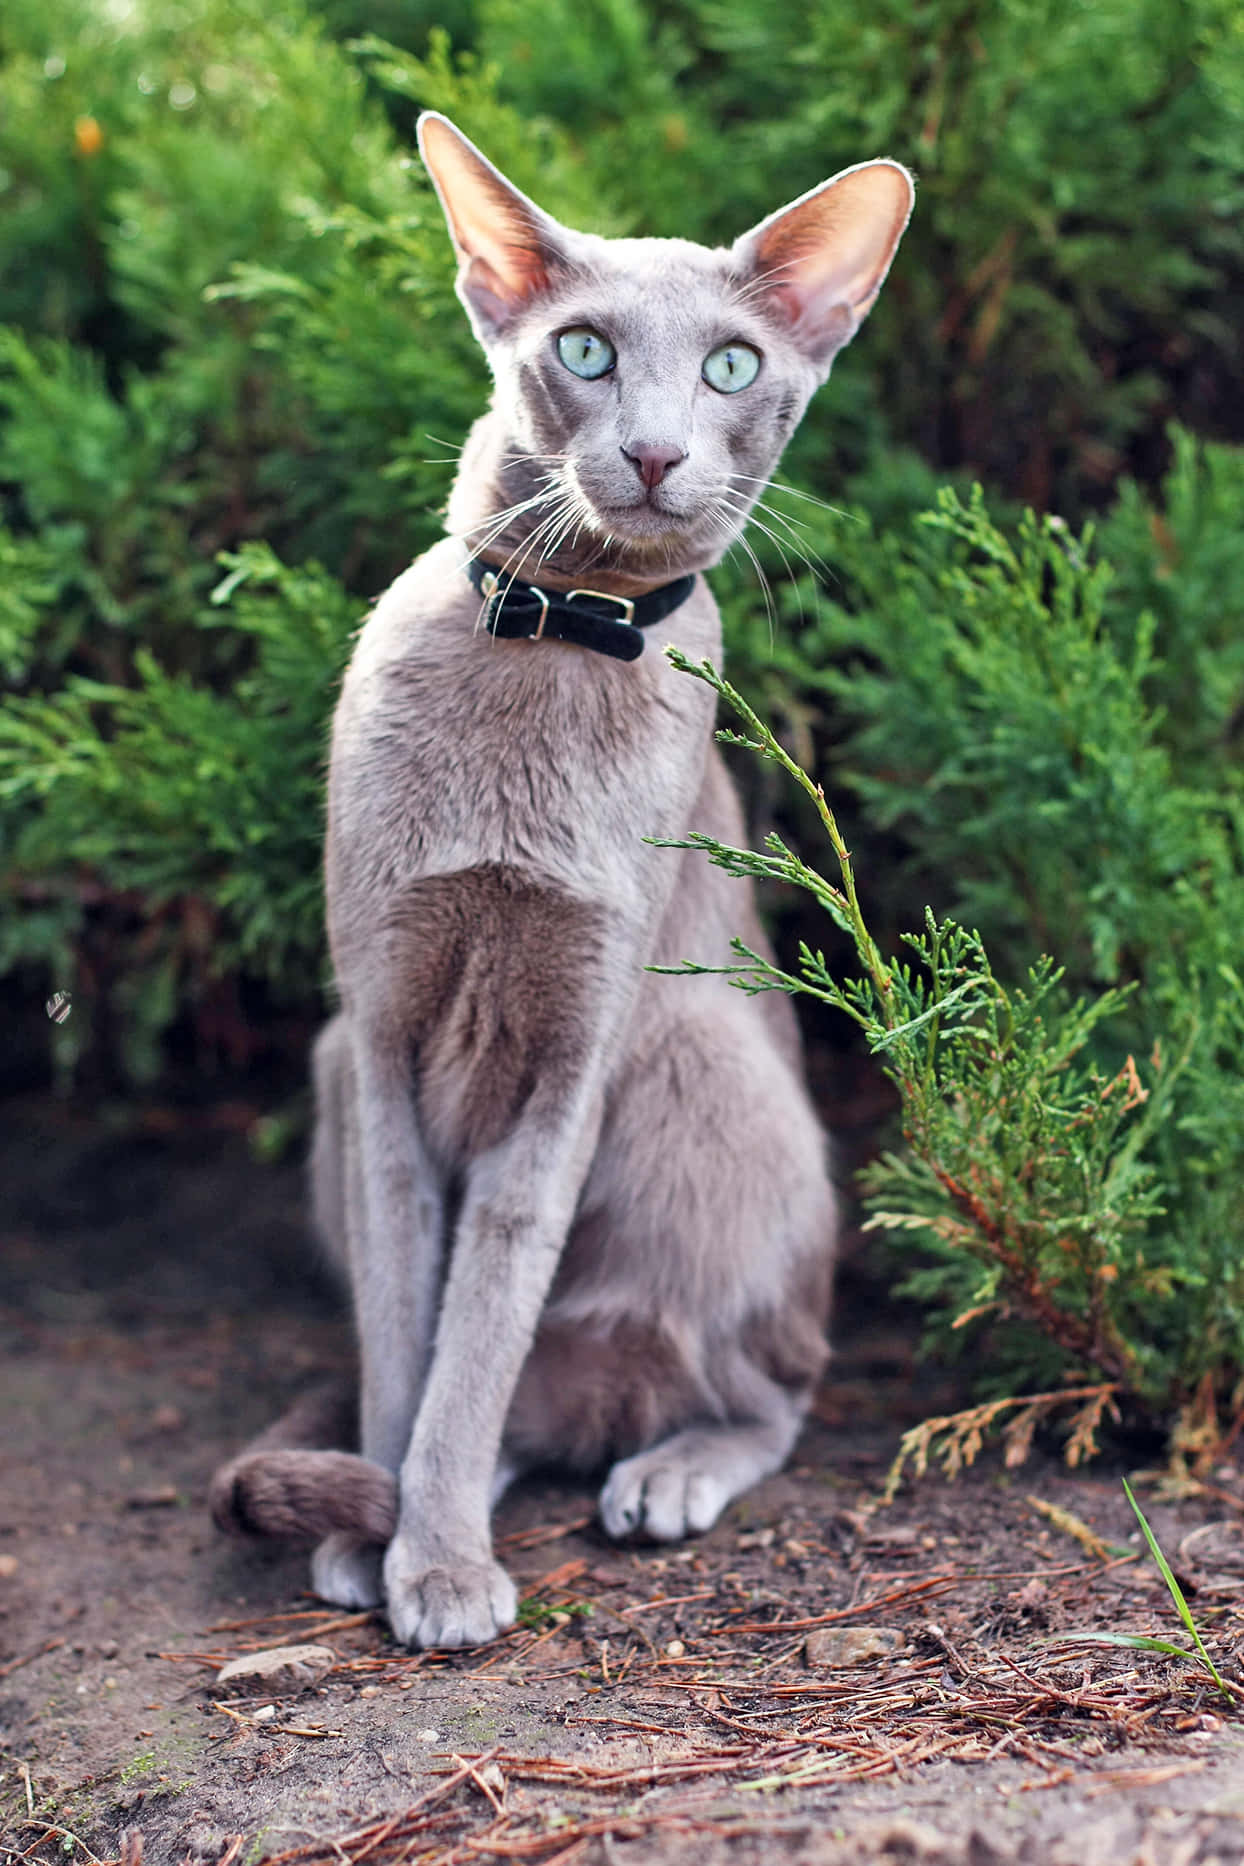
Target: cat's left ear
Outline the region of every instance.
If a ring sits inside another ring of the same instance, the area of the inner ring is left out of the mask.
[[[519,311],[548,286],[550,271],[566,264],[564,245],[567,231],[514,187],[448,119],[435,112],[424,112],[417,125],[419,148],[443,207],[460,264],[458,290],[481,342],[501,334]]]
[[[911,174],[898,162],[878,159],[849,168],[762,221],[734,244],[733,258],[751,298],[768,304],[788,324],[794,341],[820,367],[827,369],[836,351],[851,338],[878,296],[915,202]]]

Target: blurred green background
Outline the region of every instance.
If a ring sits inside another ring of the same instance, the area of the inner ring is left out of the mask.
[[[752,0],[394,0],[248,4],[243,0],[0,0],[0,988],[6,1032],[0,1087],[19,1093],[53,1084],[93,1105],[239,1091],[269,1110],[294,1091],[327,996],[318,874],[326,722],[353,633],[374,596],[438,533],[456,446],[488,395],[486,373],[452,293],[450,244],[412,143],[419,108],[444,110],[522,187],[570,224],[723,241],[841,167],[883,153],[916,171],[918,209],[878,307],[810,411],[782,469],[794,489],[751,541],[774,589],[768,600],[742,554],[716,573],[733,678],[837,797],[873,921],[892,942],[930,904],[979,926],[1001,974],[1051,953],[1071,994],[1131,986],[1125,1009],[1096,1036],[1104,1063],[1179,1055],[1182,1087],[1146,1144],[1160,1194],[1143,1234],[1166,1268],[1152,1300],[1176,1304],[1183,1384],[1240,1369],[1241,983],[1244,697],[1244,14],[1227,0],[880,0],[861,8]],[[816,1060],[840,1039],[813,1025],[814,1061],[828,1114],[874,1146],[886,1102],[860,1059]],[[939,486],[986,489],[976,522],[926,522]],[[752,805],[785,823],[793,806],[750,773]],[[781,941],[808,931],[802,906],[773,901]],[[72,992],[73,1015],[56,1025],[42,1008],[52,990]],[[1216,1344],[1191,1369],[1189,1344],[1212,1318]],[[1040,546],[1022,544],[1021,507],[1039,513]]]

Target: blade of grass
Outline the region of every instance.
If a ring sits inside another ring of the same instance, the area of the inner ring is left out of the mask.
[[[1122,1478],[1123,1488],[1138,1521],[1150,1551],[1153,1556],[1181,1619],[1192,1639],[1198,1653],[1222,1695],[1232,1696],[1204,1646],[1181,1588],[1135,1498],[1127,1479]]]
[[[1050,1644],[1072,1643],[1091,1643],[1125,1647],[1138,1650],[1151,1651],[1195,1660],[1197,1654],[1172,1642],[1139,1635],[1104,1632],[1079,1632],[1062,1634],[1051,1637]]]

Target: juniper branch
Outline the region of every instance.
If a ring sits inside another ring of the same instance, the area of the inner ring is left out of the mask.
[[[917,962],[886,963],[864,920],[849,850],[825,794],[715,666],[667,648],[673,666],[708,685],[743,721],[744,731],[718,733],[779,765],[813,802],[837,860],[841,885],[829,882],[772,835],[761,852],[735,849],[699,833],[667,846],[698,849],[728,874],[789,881],[806,888],[852,940],[862,972],[842,983],[831,975],[821,954],[801,945],[799,972],[790,972],[735,940],[733,966],[706,968],[692,961],[664,970],[724,972],[744,989],[811,993],[853,1017],[899,1090],[911,1165],[888,1157],[872,1170],[875,1185],[901,1183],[920,1209],[886,1212],[874,1221],[906,1233],[916,1230],[985,1265],[1007,1313],[1028,1321],[1062,1352],[1069,1369],[1095,1368],[1122,1392],[1144,1399],[1147,1369],[1116,1314],[1118,1240],[1153,1209],[1137,1129],[1156,1119],[1156,1106],[1121,1139],[1120,1126],[1147,1097],[1130,1057],[1120,1076],[1108,1081],[1074,1062],[1090,1033],[1124,998],[1118,990],[1059,1009],[1048,1002],[1062,975],[1048,960],[1033,968],[1028,991],[1009,992],[995,978],[979,936],[927,912],[925,932],[908,940]]]

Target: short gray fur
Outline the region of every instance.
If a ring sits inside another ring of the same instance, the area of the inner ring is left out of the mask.
[[[720,251],[677,240],[609,240],[564,229],[513,188],[445,118],[425,115],[419,137],[461,261],[458,290],[496,378],[492,407],[471,429],[449,506],[449,534],[396,580],[367,621],[345,680],[333,727],[326,857],[328,923],[341,1009],[317,1042],[313,1183],[317,1228],[352,1290],[360,1353],[359,1458],[335,1448],[336,1403],[291,1416],[217,1474],[212,1505],[221,1525],[322,1537],[311,1564],[316,1591],[347,1608],[384,1602],[395,1634],[410,1645],[469,1646],[513,1622],[516,1591],[491,1551],[490,1507],[512,1476],[540,1463],[609,1469],[599,1504],[607,1533],[673,1539],[710,1527],[724,1506],[788,1456],[823,1360],[836,1223],[823,1136],[803,1082],[798,1034],[786,999],[645,972],[648,963],[726,960],[732,934],[765,948],[749,889],[690,853],[654,849],[642,839],[702,831],[733,844],[744,837],[740,808],[713,739],[713,695],[669,666],[659,642],[719,660],[719,615],[702,579],[632,664],[557,642],[493,641],[463,567],[471,551],[532,583],[633,595],[714,563],[738,535],[814,390],[877,296],[912,205],[910,176],[885,160],[847,170]],[[560,360],[557,335],[581,326],[606,334],[617,354],[610,373],[584,381]],[[763,361],[749,387],[724,394],[701,375],[704,357],[725,343],[751,345]]]

